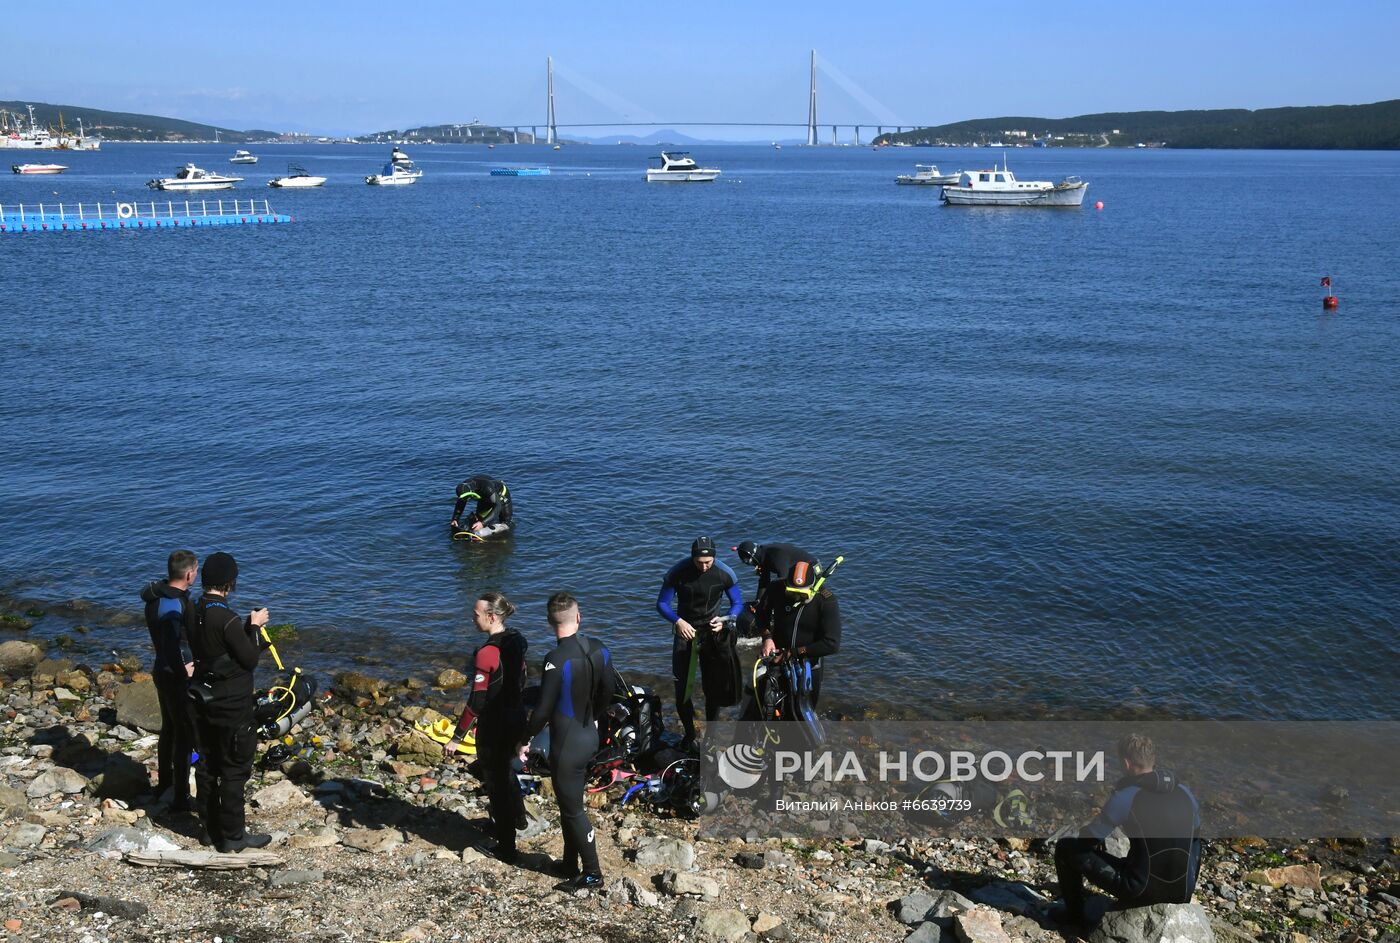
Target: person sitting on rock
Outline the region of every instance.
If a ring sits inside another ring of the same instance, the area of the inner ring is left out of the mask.
[[[1118,741],[1118,752],[1124,775],[1098,816],[1080,830],[1078,837],[1065,837],[1056,843],[1054,859],[1063,900],[1051,908],[1050,916],[1061,923],[1084,925],[1085,880],[1111,894],[1124,907],[1188,903],[1193,895],[1199,870],[1201,849],[1199,804],[1193,794],[1166,769],[1155,769],[1155,746],[1146,735],[1130,734]],[[1115,828],[1121,828],[1128,837],[1129,851],[1124,859],[1108,853],[1103,842]]]

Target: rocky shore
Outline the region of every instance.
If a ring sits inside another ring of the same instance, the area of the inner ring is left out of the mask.
[[[150,679],[134,655],[99,664],[78,664],[27,640],[0,643],[0,803],[1,939],[80,941],[325,941],[578,940],[623,943],[664,940],[909,940],[913,943],[1037,943],[1065,938],[1044,915],[1055,888],[1051,844],[1043,839],[905,838],[892,846],[877,838],[720,840],[706,837],[701,824],[616,805],[616,791],[600,795],[593,813],[608,882],[606,892],[576,898],[557,893],[544,867],[561,849],[556,810],[547,795],[530,798],[538,823],[522,843],[522,865],[510,868],[483,854],[486,800],[465,759],[445,760],[435,742],[414,730],[414,723],[437,719],[432,707],[459,703],[460,673],[393,683],[355,673],[341,673],[292,736],[291,755],[274,765],[261,756],[249,789],[250,824],[275,836],[267,851],[220,857],[200,848],[195,821],[137,801],[149,788],[160,720]],[[1099,943],[1157,940],[1298,943],[1310,940],[1400,943],[1400,852],[1394,842],[1314,842],[1299,846],[1243,837],[1208,847],[1195,905],[1110,913],[1088,939]]]

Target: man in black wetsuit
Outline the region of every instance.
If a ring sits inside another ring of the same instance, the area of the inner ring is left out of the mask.
[[[1167,770],[1155,768],[1155,746],[1145,735],[1131,734],[1119,740],[1118,751],[1124,775],[1098,816],[1074,837],[1061,838],[1055,845],[1055,862],[1063,900],[1052,908],[1049,916],[1065,924],[1084,924],[1085,879],[1114,896],[1120,904],[1131,907],[1165,903],[1188,903],[1193,895],[1199,870],[1201,849],[1199,804],[1192,793]],[[1104,849],[1103,842],[1116,827],[1121,827],[1130,840],[1127,858],[1114,857]]]
[[[195,773],[203,825],[209,842],[223,853],[267,846],[270,836],[245,832],[244,789],[251,772],[256,746],[253,724],[255,707],[254,672],[266,642],[260,631],[269,618],[266,608],[254,609],[246,619],[240,619],[226,601],[236,586],[238,568],[233,556],[218,551],[206,559],[200,576],[204,594],[191,609],[186,631],[194,662],[191,691],[195,704],[195,717],[202,754]]]
[[[607,648],[601,642],[579,635],[580,615],[577,600],[566,591],[553,594],[547,604],[548,618],[559,643],[546,657],[543,666],[540,700],[529,719],[526,733],[531,739],[549,724],[549,762],[564,835],[564,851],[559,873],[565,878],[555,889],[567,892],[602,888],[603,882],[594,833],[586,813],[584,802],[588,763],[598,753],[599,741],[596,719],[606,710],[618,680]]]
[[[758,577],[758,587],[752,603],[740,618],[740,634],[748,638],[754,634],[756,613],[771,585],[780,586],[796,562],[805,562],[811,567],[819,567],[818,559],[806,551],[790,543],[766,543],[761,545],[751,541],[742,541],[734,550],[743,564],[753,568]]]
[[[732,569],[716,560],[714,541],[708,537],[700,537],[693,542],[690,556],[678,562],[666,573],[656,604],[658,612],[672,625],[674,632],[672,666],[678,714],[683,725],[685,740],[683,748],[693,746],[696,737],[692,691],[699,659],[698,632],[722,633],[725,618],[737,618],[743,611],[742,596],[737,577]],[[720,706],[706,700],[706,720],[711,721],[718,717]]]
[[[841,637],[841,620],[837,599],[829,588],[815,589],[818,579],[815,568],[804,561],[797,561],[789,570],[780,593],[775,585],[766,595],[756,617],[757,625],[763,640],[762,655],[765,659],[778,653],[785,659],[805,660],[811,667],[810,706],[815,707],[819,697],[822,673],[822,658],[839,652]]]
[[[155,793],[158,798],[168,789],[173,792],[169,812],[180,815],[190,811],[189,781],[191,752],[194,748],[194,718],[188,692],[189,687],[184,628],[190,603],[188,590],[194,581],[198,566],[197,556],[189,550],[176,550],[170,554],[167,565],[168,579],[149,583],[140,593],[155,655],[151,673],[156,688],[162,721],[158,749],[158,778]]]
[[[469,532],[483,539],[508,531],[511,525],[513,513],[509,491],[504,482],[484,475],[476,475],[460,483],[456,488],[456,502],[450,526],[454,533]],[[474,511],[464,521],[463,514],[468,502],[476,501]]]

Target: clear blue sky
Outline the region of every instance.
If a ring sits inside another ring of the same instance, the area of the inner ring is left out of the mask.
[[[154,2],[146,0],[70,0],[63,3],[7,4],[0,99],[48,101],[182,117],[231,127],[351,133],[442,122],[543,123],[545,56],[556,58],[558,122],[637,119],[673,122],[709,120],[806,121],[808,50],[832,67],[819,75],[820,117],[829,123],[931,123],[1006,115],[1059,117],[1101,111],[1363,103],[1400,97],[1395,45],[1400,36],[1400,3],[1389,0],[1314,2],[1291,0],[1151,4],[1137,0],[996,1],[984,3],[876,0],[652,3],[450,3],[437,0]]]

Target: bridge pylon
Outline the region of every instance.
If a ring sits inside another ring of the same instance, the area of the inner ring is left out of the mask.
[[[556,143],[557,134],[555,106],[554,83],[552,57],[547,57],[547,139],[546,143],[552,145]]]
[[[817,146],[817,93],[815,51],[814,48],[811,52],[810,67],[810,86],[807,146]]]

